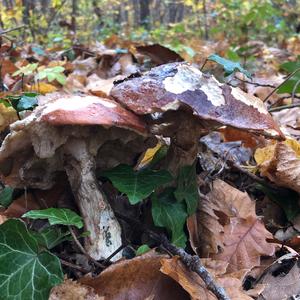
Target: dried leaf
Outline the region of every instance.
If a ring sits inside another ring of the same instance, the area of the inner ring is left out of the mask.
[[[9,125],[19,119],[18,118],[16,111],[11,107],[6,107],[4,104],[0,103],[0,132],[9,126]]]
[[[225,260],[228,264],[228,271],[236,271],[242,269],[250,269],[259,264],[261,255],[272,255],[274,252],[274,246],[266,242],[266,238],[271,238],[272,236],[265,228],[263,224],[256,215],[255,210],[255,202],[251,200],[247,194],[240,191],[220,180],[214,181],[212,190],[205,199],[201,199],[198,211],[196,215],[189,219],[188,226],[191,238],[191,243],[194,249],[201,256],[212,257],[219,260]]]
[[[69,279],[65,279],[65,281],[61,284],[57,286],[52,289],[49,298],[49,300],[103,300],[103,298],[97,295],[92,288],[81,284],[78,282]]]
[[[188,295],[184,291],[177,283],[159,271],[161,265],[160,260],[165,256],[157,255],[153,250],[147,253],[130,260],[123,260],[112,265],[103,271],[98,277],[92,278],[85,277],[80,280],[80,282],[93,288],[94,288],[98,295],[111,300],[133,300],[148,299],[163,300],[176,299],[180,300],[189,299]]]
[[[265,161],[260,170],[262,175],[267,177],[278,185],[292,189],[300,193],[300,161],[299,154],[294,150],[283,142],[281,142],[276,144],[274,151],[274,155],[267,161]]]
[[[251,217],[246,220],[239,218],[231,218],[230,224],[224,226],[224,231],[222,235],[222,252],[214,255],[212,257],[229,263],[227,271],[237,271],[241,269],[250,269],[260,264],[260,256],[264,255],[268,255],[270,256],[274,254],[275,250],[274,246],[265,241],[268,238],[272,238],[272,234],[266,230],[262,221],[256,218],[251,218]]]

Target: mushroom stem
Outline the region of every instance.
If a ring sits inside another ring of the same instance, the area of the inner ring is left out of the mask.
[[[121,228],[114,214],[112,209],[107,200],[96,179],[95,172],[95,162],[94,158],[89,151],[86,141],[79,139],[71,139],[64,145],[65,165],[65,169],[73,192],[85,224],[85,229],[90,231],[90,235],[85,242],[85,247],[90,256],[97,260],[107,258],[122,245],[121,234]],[[116,260],[120,258],[121,254],[113,258]]]

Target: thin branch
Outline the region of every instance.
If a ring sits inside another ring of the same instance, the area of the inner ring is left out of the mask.
[[[234,78],[244,83],[253,85],[261,87],[265,87],[276,88],[276,86],[269,84],[263,84],[256,82],[254,82],[238,78],[235,74]]]
[[[74,264],[70,262],[60,258],[60,260],[61,264],[71,268],[79,271],[86,274],[90,272],[91,271],[84,268]]]
[[[300,71],[300,68],[298,68],[295,70],[285,78],[285,80],[280,84],[270,93],[267,96],[263,101],[264,102],[265,102],[284,84],[293,76],[299,71]],[[272,105],[274,106],[274,105],[276,102]]]
[[[153,231],[146,228],[145,225],[136,220],[120,214],[119,213],[115,213],[117,217],[123,220],[135,228],[146,233],[159,244],[162,248],[167,250],[167,252],[173,255],[178,255],[181,259],[184,264],[192,271],[199,275],[205,284],[208,290],[209,290],[220,300],[230,300],[225,291],[223,287],[221,287],[215,282],[213,278],[208,271],[202,264],[200,259],[197,255],[193,256],[184,251],[184,249],[177,247],[169,242],[166,236],[158,234]]]
[[[110,262],[111,259],[121,251],[128,245],[126,244],[124,244],[122,245],[115,250],[111,255],[104,260],[103,264],[105,264],[105,265]]]
[[[74,241],[82,253],[91,261],[97,266],[103,269],[106,267],[100,263],[89,255],[85,249],[83,247],[79,241],[75,233],[74,232],[73,228],[70,226],[68,226],[70,232],[74,240]]]
[[[297,107],[300,107],[300,103],[295,103],[287,105],[286,105],[275,107],[272,108],[272,107],[267,110],[270,112],[274,112],[283,110]]]
[[[150,236],[157,241],[159,241],[161,245],[171,253],[180,257],[181,261],[192,271],[199,275],[199,276],[204,282],[209,290],[220,300],[230,300],[230,298],[228,297],[224,288],[219,286],[215,282],[213,278],[208,271],[203,265],[200,259],[197,255],[191,255],[187,253],[184,249],[177,247],[169,242],[166,236],[157,234],[152,232]]]
[[[3,35],[13,31],[15,31],[25,27],[27,27],[27,25],[20,25],[20,26],[13,28],[5,30],[0,32],[0,35]]]

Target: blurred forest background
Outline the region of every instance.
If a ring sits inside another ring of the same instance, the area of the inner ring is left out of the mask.
[[[237,0],[129,0],[122,1],[118,0],[92,0],[88,1],[78,0],[0,0],[0,32],[13,28],[24,25],[25,27],[11,34],[22,35],[23,41],[51,45],[62,42],[66,47],[72,45],[74,41],[86,43],[92,41],[105,39],[114,34],[132,41],[148,41],[169,44],[173,49],[178,50],[182,47],[191,54],[195,44],[200,39],[221,40],[228,39],[232,44],[240,45],[250,40],[257,39],[269,42],[283,43],[288,38],[298,33],[300,29],[300,1],[296,0],[285,1],[281,0],[255,0],[251,1]]]

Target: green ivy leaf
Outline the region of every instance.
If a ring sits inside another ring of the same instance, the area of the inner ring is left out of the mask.
[[[72,238],[69,231],[67,230],[63,230],[62,228],[54,226],[50,226],[38,232],[32,232],[32,234],[37,241],[39,245],[44,247],[50,250],[59,244],[63,242],[68,240],[72,240]]]
[[[19,101],[18,101],[16,109],[18,112],[26,110],[32,110],[38,105],[37,94],[26,94],[22,95]]]
[[[10,187],[5,187],[0,193],[0,205],[6,208],[12,203],[13,199],[13,195],[14,189]]]
[[[249,78],[251,78],[251,73],[244,69],[240,64],[241,63],[231,61],[231,60],[226,59],[216,54],[213,54],[209,56],[208,59],[209,60],[213,61],[219,64],[224,68],[225,74],[226,76],[230,75],[236,71],[238,71],[244,74]]]
[[[142,255],[143,254],[151,250],[151,248],[146,244],[142,245],[136,250],[136,256]]]
[[[198,204],[199,197],[198,196],[198,190],[196,178],[196,170],[195,165],[191,165],[193,166],[188,166],[182,167],[179,173],[177,187],[174,193],[175,198],[179,201],[179,202],[184,200],[187,206],[187,209],[188,215],[192,215],[196,211]]]
[[[169,188],[159,195],[153,195],[152,200],[152,215],[154,223],[157,226],[166,228],[171,236],[171,242],[175,245],[179,247],[185,247],[187,239],[184,230],[185,223],[188,215],[187,216],[185,205],[183,202],[177,202],[173,194],[174,188]]]
[[[171,175],[168,171],[164,170],[156,171],[148,169],[143,169],[139,171],[134,171],[131,166],[123,165],[119,165],[113,169],[104,172],[100,175],[110,179],[115,187],[121,192],[126,194],[131,204],[136,204],[146,198],[157,188],[163,185],[172,181],[173,179]]]
[[[77,227],[78,228],[82,228],[83,226],[82,218],[77,214],[71,210],[70,209],[60,208],[47,208],[49,209],[39,210],[32,210],[24,214],[22,217],[24,217],[32,219],[48,219],[50,225],[60,224],[63,225],[73,225]]]
[[[0,300],[11,300],[22,299],[41,300],[48,299],[51,288],[59,284],[63,281],[63,275],[59,259],[47,251],[42,251],[38,248],[38,244],[34,237],[30,234],[25,225],[22,221],[15,219],[11,219],[0,225],[0,287],[1,291]]]

